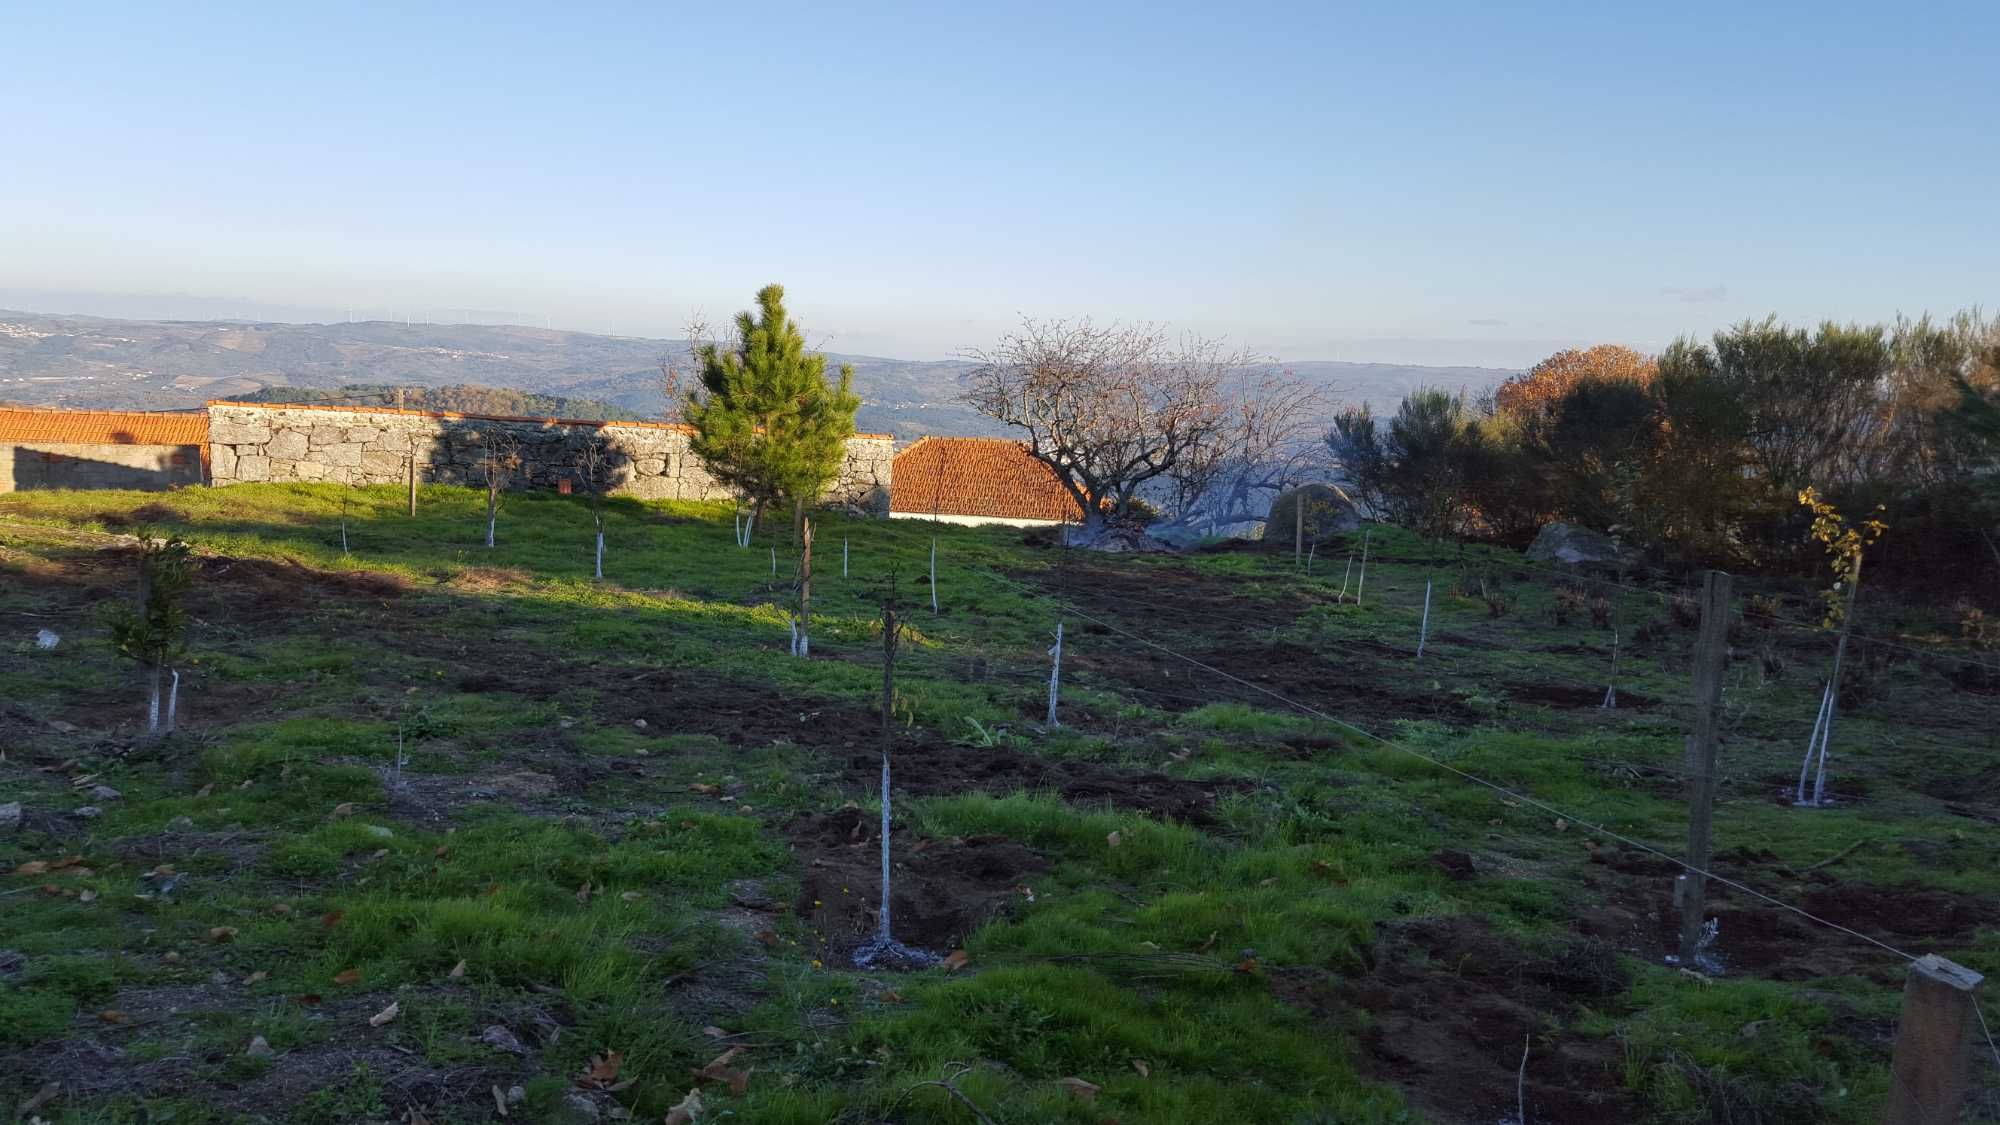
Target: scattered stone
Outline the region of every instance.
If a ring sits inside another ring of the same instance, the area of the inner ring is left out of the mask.
[[[525,1101],[527,1095],[523,1087],[516,1085],[509,1088],[505,1095],[507,1104],[516,1105]]]
[[[490,783],[491,790],[518,798],[545,798],[555,795],[559,787],[558,780],[549,774],[531,771],[522,771],[495,778]]]
[[[102,809],[93,805],[86,805],[73,810],[72,816],[82,819],[94,819],[102,815]]]
[[[209,982],[212,985],[227,985],[231,984],[233,979],[230,974],[222,970],[216,970],[210,975]]]
[[[190,816],[182,815],[174,818],[168,822],[167,827],[168,831],[191,831],[195,826]]]
[[[1473,878],[1477,873],[1475,862],[1469,854],[1461,851],[1445,849],[1432,854],[1431,861],[1449,877],[1457,882]]]
[[[584,1092],[572,1090],[565,1093],[561,1101],[558,1120],[568,1125],[583,1125],[602,1119],[602,1111],[595,1100]]]
[[[481,1042],[498,1050],[523,1056],[528,1053],[527,1049],[513,1033],[503,1025],[495,1024],[485,1028],[480,1037]]]
[[[377,838],[388,839],[394,836],[393,830],[385,826],[375,825],[366,826],[366,833]]]
[[[70,734],[77,733],[80,728],[73,724],[60,720],[53,720],[47,725],[53,730],[59,733],[66,734]]]
[[[98,784],[92,787],[88,792],[91,797],[100,801],[114,801],[122,798],[121,792],[107,785]]]
[[[728,882],[725,888],[734,906],[753,911],[771,911],[778,909],[778,904],[761,880],[751,879],[741,879]]]
[[[642,718],[638,718],[633,721],[634,728],[642,730],[647,729],[648,725],[647,721]]]
[[[60,642],[60,636],[49,629],[43,628],[36,633],[36,647],[41,650],[54,650]]]
[[[245,1051],[245,1055],[252,1058],[267,1059],[275,1056],[275,1051],[263,1036],[257,1035],[251,1040]]]
[[[23,808],[19,802],[0,803],[0,831],[9,831],[18,828],[23,818]]]
[[[1524,555],[1528,560],[1589,569],[1625,570],[1636,566],[1641,559],[1637,552],[1623,546],[1610,536],[1573,524],[1554,522],[1542,527]]]

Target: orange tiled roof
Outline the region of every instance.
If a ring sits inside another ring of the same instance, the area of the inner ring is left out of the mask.
[[[1031,456],[1022,443],[1000,439],[959,437],[927,438],[918,440],[895,457],[892,470],[892,511],[913,514],[935,514],[1013,519],[1080,520],[1081,510],[1049,468]]]
[[[60,444],[206,445],[208,440],[208,418],[206,412],[186,413],[87,411],[38,409],[0,409],[0,442],[26,442]]]

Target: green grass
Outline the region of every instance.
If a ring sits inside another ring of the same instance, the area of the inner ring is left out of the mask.
[[[1420,921],[1476,918],[1528,957],[1558,956],[1609,887],[1581,828],[1437,768],[1441,761],[1678,855],[1687,814],[1678,783],[1692,636],[1651,592],[1610,589],[1622,709],[1580,706],[1612,676],[1610,629],[1559,611],[1558,584],[1508,554],[1373,529],[1365,599],[1338,601],[1354,534],[1327,546],[1307,576],[1285,554],[1238,551],[1067,561],[1010,531],[820,517],[813,662],[787,656],[790,565],[781,527],[735,549],[725,505],[611,502],[606,582],[590,580],[588,509],[575,498],[508,496],[495,549],[481,547],[483,497],[428,487],[413,521],[394,487],[347,494],[350,554],[338,550],[341,488],[265,484],[160,494],[32,493],[0,497],[0,614],[56,623],[61,648],[0,645],[4,790],[43,818],[0,840],[0,946],[27,959],[0,987],[0,1099],[31,1093],[37,1056],[60,1040],[102,1039],[136,1061],[192,1057],[197,1090],[230,1091],[364,1042],[439,1072],[498,1065],[529,1092],[528,1118],[547,1120],[592,1054],[617,1049],[633,1082],[616,1099],[656,1120],[722,1046],[702,1030],[712,1020],[753,1044],[747,1096],[705,1088],[714,1116],[757,1121],[972,1121],[944,1078],[1000,1122],[1419,1121],[1440,1091],[1400,1087],[1375,1059],[1352,989],[1381,969],[1386,936]],[[1790,899],[1834,884],[1800,873],[1831,856],[1840,883],[2000,898],[2000,846],[1977,818],[1992,776],[1991,705],[1917,660],[1866,665],[1868,697],[1843,720],[1836,781],[1862,798],[1814,812],[1774,800],[1810,728],[1826,636],[1746,621],[1728,683],[1718,865]],[[1620,990],[1543,1012],[1536,1041],[1611,1044],[1604,1084],[1624,1086],[1641,1120],[1873,1120],[1883,1099],[1898,969],[1864,947],[1795,982],[1741,974],[1703,983],[1628,951]],[[1001,836],[1037,851],[1049,867],[965,942],[966,969],[891,977],[814,961],[799,921],[775,913],[745,930],[728,887],[748,880],[788,903],[811,859],[786,841],[791,816],[874,799],[868,768],[881,689],[879,607],[892,578],[909,623],[894,703],[905,779],[934,747],[1046,759],[1052,772],[1020,792],[898,797],[898,831],[941,839]],[[134,674],[108,650],[99,605],[125,593],[124,565],[90,532],[175,530],[223,560],[203,580],[184,692],[189,728],[157,744],[133,739]],[[390,1078],[365,1062],[288,1103],[258,1107],[115,1087],[44,1110],[66,1121],[346,1121],[403,1115]],[[1058,767],[1204,783],[1219,797],[1197,824],[1055,793]],[[1225,643],[1276,655],[1225,662],[1338,723],[1157,654],[1118,630],[1208,658]],[[1048,646],[1065,588],[1112,629],[1067,613],[1064,728],[1042,729]],[[2000,931],[1894,940],[2000,972]],[[493,1022],[529,1036],[529,1011],[555,1012],[563,1034],[518,1060],[477,1041]],[[782,707],[686,730],[681,720],[766,697]],[[7,876],[20,863],[69,855],[90,873]],[[83,775],[122,791],[83,822]],[[1472,855],[1479,875],[1458,880],[1432,859],[1445,849]],[[1427,579],[1433,587],[1426,656],[1413,657]],[[487,1108],[429,1106],[431,1120],[486,1119]],[[258,571],[240,560],[293,562],[329,577]],[[1117,588],[1086,586],[1082,566],[1116,568]],[[925,582],[933,538],[939,546],[939,614]],[[1307,671],[1348,695],[1283,687]],[[280,1052],[268,1062],[241,1055],[254,1034]],[[1058,1085],[1070,1077],[1102,1087],[1088,1102]],[[380,1029],[365,1020],[393,1000],[404,1014]],[[1215,601],[1177,601],[1189,576]],[[1457,980],[1463,964],[1412,968]],[[1474,590],[1505,595],[1500,617]],[[182,877],[161,896],[162,863]]]

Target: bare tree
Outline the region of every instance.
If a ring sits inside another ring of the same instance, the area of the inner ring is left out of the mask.
[[[1138,491],[1213,443],[1227,416],[1222,385],[1228,372],[1247,358],[1228,355],[1218,342],[1190,336],[1171,344],[1162,329],[1148,325],[1098,327],[1090,321],[1024,321],[1020,329],[1003,337],[992,349],[968,354],[977,366],[965,376],[965,399],[980,412],[1024,431],[1029,453],[1048,466],[1083,511],[1083,537],[1092,537],[1108,520],[1126,516]]]
[[[601,430],[589,434],[578,449],[576,464],[580,482],[586,492],[595,529],[594,579],[603,579],[603,562],[605,550],[604,517],[602,503],[604,495],[611,487],[613,472],[613,458],[610,440]]]
[[[500,494],[521,463],[516,442],[511,436],[496,428],[489,428],[481,436],[481,455],[477,466],[486,485],[487,501],[486,506],[487,524],[485,545],[489,548],[495,547],[495,532]]]
[[[1215,533],[1225,527],[1264,519],[1275,496],[1312,478],[1325,476],[1329,467],[1320,433],[1328,403],[1322,391],[1286,370],[1274,371],[1265,366],[1239,366],[1226,378],[1221,421],[1165,474],[1161,498],[1166,519],[1158,530]]]

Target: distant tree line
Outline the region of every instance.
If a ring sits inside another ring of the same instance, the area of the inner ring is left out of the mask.
[[[643,420],[648,416],[607,402],[469,384],[400,387],[392,384],[348,384],[336,388],[268,387],[241,397],[240,401],[365,406],[396,406],[399,401],[405,408],[426,411],[523,417],[621,421]]]
[[[1681,339],[1654,358],[1614,345],[1558,353],[1476,401],[1436,389],[1412,392],[1385,418],[1363,406],[1342,412],[1326,442],[1353,492],[1371,513],[1429,534],[1524,543],[1547,521],[1568,520],[1610,532],[1673,563],[1786,568],[1810,557],[1806,533],[1813,517],[1798,498],[1810,487],[1845,511],[1880,511],[1893,532],[1882,544],[1884,565],[1912,572],[1954,562],[1958,581],[1973,582],[2000,566],[2000,318],[1967,312],[1945,320],[1905,319],[1883,326],[1823,324],[1809,330],[1768,319],[1737,324],[1705,341]]]

